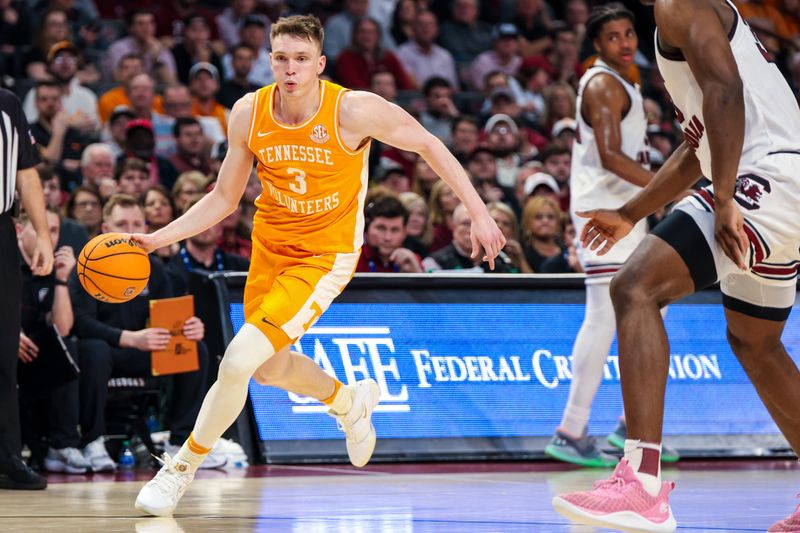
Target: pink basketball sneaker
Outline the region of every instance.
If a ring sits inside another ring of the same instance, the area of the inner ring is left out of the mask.
[[[798,505],[793,514],[786,518],[775,523],[769,528],[768,533],[800,533],[800,505]],[[796,496],[800,497],[800,493]]]
[[[642,530],[656,532],[673,532],[677,525],[669,505],[669,493],[674,489],[674,483],[663,482],[660,493],[656,496],[651,496],[644,488],[627,460],[623,458],[617,466],[610,479],[596,482],[592,491],[570,493],[554,497],[552,503],[555,510],[564,516],[578,523],[606,528]]]

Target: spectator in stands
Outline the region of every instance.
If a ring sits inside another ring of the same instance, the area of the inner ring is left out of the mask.
[[[152,233],[165,226],[174,219],[177,211],[175,204],[169,191],[162,185],[158,184],[149,187],[145,192],[143,196],[143,200],[147,229],[147,233]],[[178,253],[179,247],[178,243],[173,243],[172,245],[159,249],[154,252],[160,259],[165,262]]]
[[[440,181],[439,177],[426,161],[422,158],[418,156],[412,167],[413,171],[412,178],[412,190],[427,200],[429,200],[432,194],[432,191],[436,183]]]
[[[136,118],[149,121],[153,129],[155,137],[159,155],[167,154],[165,158],[174,153],[175,141],[172,132],[172,123],[171,118],[156,112],[155,83],[152,77],[146,73],[142,73],[133,76],[126,84],[126,94],[128,98],[133,112]]]
[[[167,46],[171,46],[175,41],[180,40],[186,19],[195,13],[204,18],[210,29],[210,38],[215,41],[215,47],[220,48],[224,45],[219,39],[216,24],[211,24],[216,15],[216,11],[202,6],[208,4],[208,1],[188,0],[156,0],[149,3],[156,22],[156,36]]]
[[[647,134],[650,145],[660,152],[665,159],[672,153],[676,145],[672,133],[663,125],[652,124],[647,126]]]
[[[226,75],[226,80],[222,83],[218,98],[219,102],[227,108],[231,109],[236,101],[249,92],[255,92],[261,85],[251,82],[249,78],[253,69],[255,54],[254,50],[248,46],[243,44],[239,44],[234,46],[230,54],[223,57],[223,65],[226,59],[229,59],[231,75],[229,76],[228,67],[225,67]]]
[[[0,73],[14,77],[23,77],[22,66],[19,60],[31,39],[31,22],[24,2],[12,0],[0,0]]]
[[[452,124],[450,150],[459,161],[460,163],[465,164],[468,158],[478,147],[480,136],[478,125],[474,117],[467,115],[462,115],[453,120]]]
[[[63,109],[70,115],[74,117],[72,125],[85,134],[98,133],[100,124],[97,112],[97,97],[92,91],[82,86],[76,77],[80,56],[79,52],[75,46],[68,41],[62,41],[52,46],[48,55],[48,64],[47,71],[56,83],[61,86]],[[38,118],[35,102],[35,89],[28,92],[24,102],[24,110],[29,122],[35,122]]]
[[[264,30],[261,43],[258,44],[257,48],[266,48],[269,44],[267,33],[271,25],[271,20],[265,15],[255,12],[256,0],[231,0],[230,6],[225,8],[215,19],[217,24],[218,31],[227,49],[231,49],[236,45],[240,43],[240,32],[244,26],[249,17],[255,17],[261,19]]]
[[[213,272],[230,271],[245,272],[249,270],[250,261],[244,257],[224,251],[217,246],[223,232],[221,222],[200,233],[189,238],[180,245],[178,254],[173,257],[166,265],[166,270],[172,284],[174,295],[180,295],[189,294],[191,272],[198,270]]]
[[[392,272],[419,273],[423,271],[420,257],[409,249],[402,247],[406,237],[406,225],[408,218],[408,213],[403,205],[396,196],[387,195],[377,197],[365,207],[365,241],[355,272]]]
[[[452,4],[452,19],[443,22],[440,29],[439,44],[451,52],[457,64],[464,65],[471,62],[480,54],[490,49],[492,45],[492,29],[490,25],[478,19],[479,11],[479,5],[478,0],[454,0]]]
[[[413,38],[398,47],[396,53],[407,73],[414,78],[418,86],[424,86],[432,77],[441,77],[448,81],[452,89],[458,89],[460,85],[456,71],[454,59],[451,53],[435,43],[438,36],[438,22],[435,15],[429,11],[418,11],[413,24]]]
[[[47,12],[42,18],[34,19],[34,23],[40,21],[34,42],[23,58],[25,74],[30,78],[37,81],[49,80],[51,77],[47,70],[49,50],[56,44],[63,41],[68,41],[71,37],[67,13],[61,9],[54,9]]]
[[[31,14],[35,20],[41,20],[46,14],[55,10],[63,10],[66,16],[69,33],[76,38],[82,33],[82,30],[92,22],[98,20],[98,14],[97,9],[92,1],[88,0],[41,0],[37,2],[31,2],[32,6]]]
[[[116,464],[109,456],[104,445],[105,425],[105,409],[109,378],[114,377],[152,377],[150,352],[166,348],[170,335],[167,329],[146,327],[149,314],[149,301],[173,296],[166,274],[158,259],[150,257],[151,272],[147,287],[140,295],[128,302],[120,304],[108,304],[97,301],[82,289],[74,273],[69,280],[75,318],[74,332],[77,337],[81,372],[80,377],[81,398],[80,421],[85,446],[83,452],[95,472],[116,469]],[[173,454],[181,442],[188,437],[202,401],[209,361],[208,350],[203,343],[204,325],[197,317],[192,317],[183,324],[183,333],[187,339],[198,342],[199,370],[175,375],[171,378],[173,385],[169,428],[171,433],[166,452]],[[125,195],[114,195],[103,208],[103,232],[140,233],[145,231],[144,211],[135,198]],[[212,454],[209,467],[218,467],[225,463]]]
[[[437,180],[433,186],[428,203],[429,219],[429,223],[433,237],[429,251],[433,252],[450,244],[453,238],[453,228],[452,216],[455,209],[461,202],[450,187],[443,180]]]
[[[133,111],[127,106],[118,106],[112,112],[107,123],[107,127],[103,137],[104,141],[111,149],[115,158],[125,153],[126,149],[125,142],[126,132],[126,128],[129,121],[135,118]]]
[[[776,6],[767,1],[761,0],[739,0],[735,2],[741,16],[752,29],[765,49],[774,57],[780,53],[782,46],[782,41],[789,42],[796,38],[788,24],[787,19]]]
[[[504,202],[517,213],[522,212],[514,195],[514,189],[499,182],[497,159],[492,150],[486,147],[478,147],[470,157],[466,167],[472,177],[472,182],[484,203],[497,202]]]
[[[27,215],[22,214],[17,225],[17,233],[21,260],[22,280],[21,324],[19,352],[18,357],[22,365],[31,363],[39,357],[62,357],[62,353],[45,355],[46,345],[38,346],[34,339],[47,328],[55,326],[75,358],[74,344],[68,339],[74,324],[74,318],[67,283],[68,278],[76,263],[74,251],[68,246],[56,247],[53,271],[48,276],[33,276],[30,266],[36,245],[36,233]],[[81,474],[90,472],[91,466],[80,451],[80,436],[78,432],[79,394],[78,380],[74,379],[48,390],[32,389],[20,383],[20,409],[24,412],[33,411],[33,418],[22,416],[23,440],[31,449],[34,456],[38,455],[38,448],[44,435],[36,435],[32,426],[47,425],[48,450],[43,462],[46,470],[71,474]],[[54,248],[58,239],[60,226],[60,218],[56,211],[48,209],[47,220]],[[46,415],[47,424],[36,423],[35,416]]]
[[[527,58],[524,63],[527,66],[539,66],[547,70],[554,80],[568,83],[576,87],[578,82],[584,71],[584,67],[579,60],[579,43],[576,30],[563,23],[554,23],[551,32],[552,46],[547,53]]]
[[[192,114],[196,116],[212,117],[217,119],[223,131],[227,131],[227,122],[230,111],[219,103],[216,98],[220,88],[219,72],[215,66],[210,63],[201,62],[194,65],[189,72],[190,84],[190,90],[192,97]]]
[[[383,186],[391,190],[397,194],[410,191],[411,185],[411,180],[406,174],[401,166],[397,165],[387,166],[382,172],[381,171],[376,179],[376,184]]]
[[[575,242],[576,233],[575,228],[568,213],[564,213],[562,220],[562,241],[564,248],[561,254],[555,255],[545,260],[541,266],[540,273],[545,274],[579,273],[584,271],[579,261],[577,248]]]
[[[372,18],[361,18],[353,25],[351,45],[336,58],[336,73],[338,81],[349,88],[356,89],[366,89],[369,85],[370,75],[377,70],[387,70],[394,75],[399,89],[404,90],[411,90],[415,88],[414,84],[395,54],[381,46],[381,30],[379,24]]]
[[[577,43],[585,43],[585,47],[591,44],[585,41],[586,31],[586,24],[589,18],[590,10],[586,0],[568,0],[565,7],[564,20],[569,27],[576,31]]]
[[[82,177],[82,185],[90,187],[97,191],[102,195],[109,189],[114,190],[116,186],[113,177],[114,177],[115,157],[112,150],[107,144],[101,143],[95,143],[86,147],[82,153],[80,170]]]
[[[40,179],[46,207],[54,212],[59,212],[64,202],[60,180],[58,173],[54,171],[53,167],[44,165],[37,168]]]
[[[489,72],[499,71],[511,76],[516,76],[523,59],[519,56],[519,32],[513,24],[503,23],[496,26],[492,33],[493,42],[491,50],[479,54],[469,66],[469,82],[476,91],[482,89],[485,77]]]
[[[515,121],[509,116],[505,114],[494,114],[486,123],[484,130],[486,136],[486,147],[497,159],[495,173],[499,185],[512,189],[516,186],[516,175],[519,167],[522,163],[523,159],[520,153],[522,141],[519,129]]]
[[[506,244],[502,250],[503,254],[500,258],[508,263],[507,265],[512,273],[534,273],[527,261],[520,240],[519,226],[517,216],[514,212],[507,204],[500,202],[490,202],[487,206],[488,211],[497,224],[506,239]]]
[[[210,160],[210,169],[209,178],[216,180],[220,169],[228,150],[228,145],[227,141],[213,143],[211,147]]]
[[[172,194],[177,210],[178,215],[185,212],[191,202],[198,200],[205,194],[208,183],[208,177],[197,171],[190,171],[181,174],[175,182],[172,190]]]
[[[197,12],[192,12],[183,19],[182,26],[182,39],[171,50],[175,63],[178,80],[186,85],[189,81],[189,71],[194,64],[205,62],[213,64],[219,71],[222,67],[220,58],[214,50],[211,41],[211,29],[209,20]]]
[[[515,11],[513,22],[520,32],[519,43],[520,52],[522,57],[529,57],[541,54],[548,50],[551,46],[550,30],[551,22],[547,10],[547,6],[543,0],[516,0]]]
[[[264,44],[264,39],[268,37],[263,17],[253,15],[246,17],[241,27],[239,44],[249,47],[255,55],[252,61],[252,67],[247,75],[247,79],[254,85],[259,87],[269,85],[275,81],[270,62],[268,49]],[[223,71],[225,79],[234,78],[235,70],[232,53],[236,50],[232,50],[231,53],[225,54],[222,59]]]
[[[144,119],[135,119],[128,122],[126,126],[126,152],[123,158],[132,157],[137,158],[147,163],[149,167],[150,184],[160,183],[169,188],[173,185],[177,177],[177,172],[169,161],[155,153],[155,136],[151,122]]]
[[[542,118],[542,126],[547,133],[551,135],[553,125],[560,120],[564,118],[574,118],[576,115],[576,96],[575,91],[570,84],[562,82],[556,82],[549,86],[545,91],[545,112]]]
[[[481,257],[472,258],[472,248],[470,236],[471,228],[471,222],[468,211],[463,204],[459,204],[454,210],[452,215],[453,233],[453,238],[450,244],[432,253],[422,261],[426,272],[434,272],[455,270],[465,272],[502,273],[510,273],[509,264],[504,260],[495,261],[495,269],[491,270],[487,262],[483,261]]]
[[[369,0],[344,0],[344,9],[327,19],[324,26],[325,35],[323,53],[332,60],[336,59],[351,43],[355,22],[360,19],[367,16],[367,12],[369,4]]]
[[[54,82],[46,81],[39,81],[34,89],[36,107],[38,120],[31,124],[30,129],[38,145],[43,160],[47,163],[63,169],[64,187],[69,191],[80,183],[81,179],[79,171],[81,153],[87,144],[87,138],[78,128],[86,118],[79,115],[71,115],[64,111],[62,101],[62,89],[60,85]]]
[[[95,188],[82,185],[75,188],[72,192],[65,206],[65,213],[68,218],[74,220],[80,224],[86,231],[88,238],[92,238],[99,235],[102,221],[102,198]]]
[[[133,157],[129,157],[120,160],[117,165],[115,176],[118,185],[117,192],[122,194],[129,195],[137,199],[141,198],[151,182],[148,164],[144,161]]]
[[[101,95],[98,100],[98,111],[101,122],[104,124],[108,122],[113,111],[119,106],[126,106],[130,107],[130,101],[126,92],[126,87],[132,78],[140,74],[144,73],[144,65],[141,57],[134,53],[125,55],[121,58],[114,72],[114,81],[118,84]]]
[[[523,208],[533,197],[544,197],[560,204],[560,190],[558,182],[550,175],[544,172],[536,171],[536,169],[522,168],[518,176],[523,176],[521,184],[517,189],[519,192],[517,196]]]
[[[569,117],[565,117],[555,123],[552,129],[552,137],[553,141],[564,145],[571,151],[576,137],[577,124],[574,118]]]
[[[168,83],[176,80],[176,68],[173,56],[156,37],[156,22],[153,14],[148,8],[140,7],[131,11],[128,18],[128,36],[118,40],[111,45],[105,66],[106,76],[110,78],[122,57],[132,53],[139,55],[143,60],[145,72],[161,83]]]
[[[565,247],[561,244],[560,239],[562,212],[557,203],[545,197],[537,196],[530,200],[523,209],[522,226],[524,241],[523,248],[526,259],[535,273],[540,273],[544,261],[551,257],[560,255],[565,251]]]
[[[563,210],[567,210],[569,205],[569,181],[571,169],[571,150],[562,144],[555,142],[547,146],[540,155],[540,159],[543,165],[543,171],[554,177],[559,186],[560,194],[560,205]]]
[[[374,71],[370,77],[370,84],[369,91],[370,91],[378,95],[391,102],[396,103],[397,95],[397,84],[394,76],[391,72],[385,71]]]
[[[224,252],[238,256],[250,260],[252,253],[252,243],[250,236],[252,232],[252,228],[243,219],[244,207],[245,203],[241,200],[236,209],[219,223],[221,234],[217,241],[218,248]]]
[[[179,174],[192,170],[196,170],[206,175],[210,174],[210,162],[207,145],[200,123],[195,118],[176,118],[174,125],[173,134],[176,140],[177,151],[169,160]]]
[[[412,251],[420,257],[424,257],[428,255],[429,247],[432,241],[432,230],[428,223],[428,209],[427,202],[419,195],[413,192],[404,192],[399,195],[400,200],[408,212],[408,219],[406,223],[406,238],[402,246]]]
[[[460,114],[453,100],[454,87],[443,77],[435,76],[428,79],[424,87],[424,92],[426,104],[426,109],[420,113],[420,123],[431,133],[447,144],[451,143],[452,121]]]
[[[226,132],[217,118],[210,116],[193,116],[191,95],[189,90],[186,86],[179,84],[174,84],[166,87],[164,91],[163,100],[164,111],[171,120],[170,125],[171,150],[166,156],[172,155],[175,150],[175,141],[171,134],[171,128],[174,123],[174,119],[182,117],[194,117],[200,122],[205,136],[210,142],[215,143],[227,141]],[[163,151],[159,145],[158,155],[165,155],[164,149]]]
[[[544,91],[551,84],[551,79],[547,70],[539,65],[526,65],[524,62],[519,71],[518,76],[521,82],[519,89],[515,89],[515,85],[510,87],[516,101],[520,105],[522,112],[522,117],[525,123],[534,126],[540,124],[545,111],[545,102]]]
[[[414,35],[414,22],[418,13],[417,4],[415,0],[398,0],[395,5],[389,34],[396,46],[400,46],[413,39]]]

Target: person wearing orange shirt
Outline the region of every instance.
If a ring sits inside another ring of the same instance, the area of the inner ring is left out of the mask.
[[[443,144],[401,108],[372,93],[350,90],[319,78],[327,61],[322,54],[323,32],[320,20],[312,16],[291,16],[272,24],[270,61],[277,82],[245,96],[233,106],[228,133],[229,147],[214,188],[178,219],[152,234],[131,235],[148,253],[210,228],[236,209],[246,187],[255,157],[263,192],[256,201],[251,265],[244,296],[245,323],[230,343],[221,362],[217,381],[209,390],[191,436],[174,458],[165,454],[160,472],[141,489],[135,504],[138,510],[157,516],[171,515],[209,450],[244,408],[250,379],[318,400],[326,405],[344,431],[351,464],[364,467],[372,455],[377,437],[370,418],[381,393],[375,380],[367,379],[346,386],[322,370],[310,357],[290,352],[290,346],[310,328],[349,282],[355,270],[364,236],[364,203],[368,185],[369,150],[371,139],[419,154],[452,188],[470,212],[473,256],[485,258],[491,265],[506,241],[459,163]]]
[[[192,115],[214,117],[219,121],[223,131],[227,131],[227,124],[230,111],[216,100],[216,96],[220,89],[220,79],[218,70],[212,63],[200,62],[191,67],[189,75],[190,83],[189,87],[192,98]]]

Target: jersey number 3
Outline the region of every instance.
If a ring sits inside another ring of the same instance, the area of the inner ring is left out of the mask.
[[[290,190],[299,195],[304,195],[307,191],[306,175],[305,171],[292,167],[288,167],[287,171],[290,176],[294,177],[294,181],[291,183],[289,185]]]

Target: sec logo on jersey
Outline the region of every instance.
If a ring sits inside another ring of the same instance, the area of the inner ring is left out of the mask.
[[[318,124],[313,127],[310,137],[311,140],[316,143],[322,144],[328,141],[330,137],[325,126],[321,124]]]

